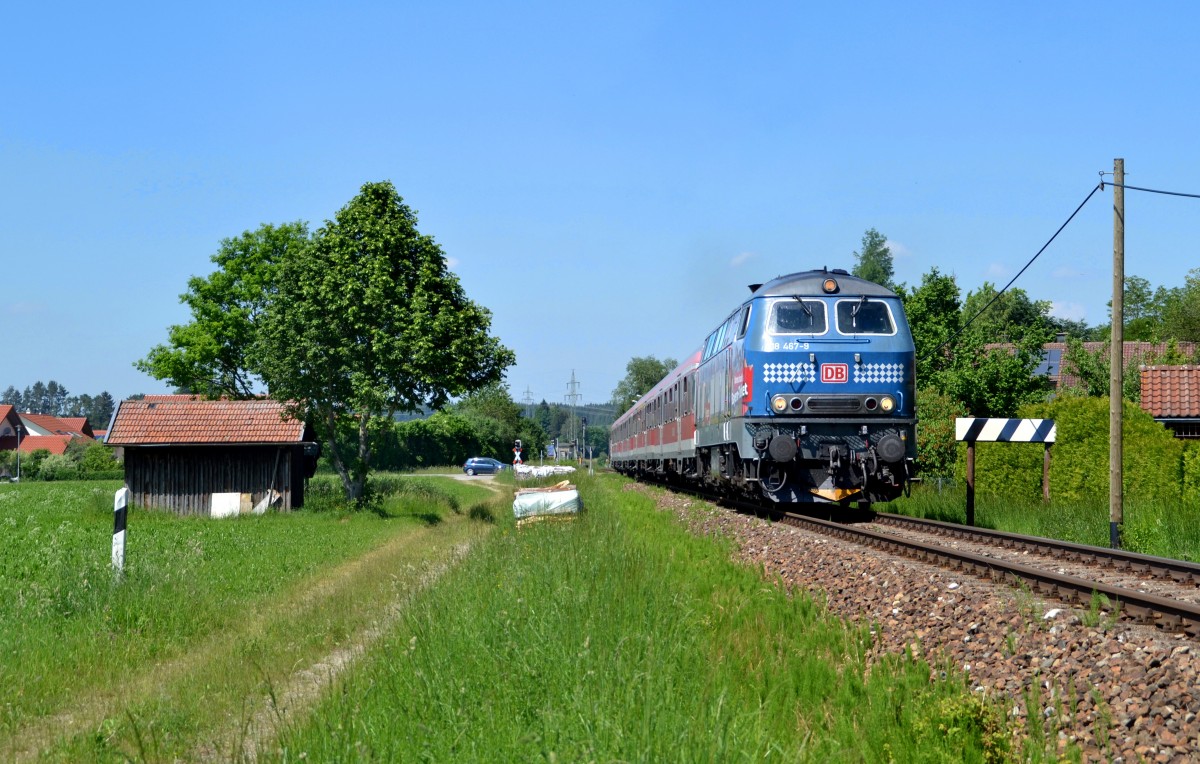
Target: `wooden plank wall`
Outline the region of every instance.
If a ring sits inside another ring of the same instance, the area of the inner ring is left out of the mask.
[[[298,496],[294,495],[293,473],[298,467],[297,450],[295,446],[125,447],[125,477],[133,505],[171,510],[177,514],[208,516],[211,512],[212,493],[251,493],[252,506],[264,498],[272,485],[283,496],[276,507],[283,511],[302,504],[302,481]]]

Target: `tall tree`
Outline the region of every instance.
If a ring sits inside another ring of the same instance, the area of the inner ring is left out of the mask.
[[[892,253],[888,246],[886,237],[874,228],[870,228],[863,234],[861,250],[853,254],[857,261],[852,271],[853,275],[863,278],[895,291],[897,287],[893,282],[894,270]]]
[[[917,361],[916,377],[918,385],[924,386],[931,383],[937,373],[948,367],[952,354],[951,342],[961,328],[960,291],[953,276],[941,274],[936,267],[922,276],[921,284],[903,293],[905,311],[912,331]]]
[[[192,277],[188,283],[188,291],[179,298],[191,311],[192,319],[189,323],[169,327],[167,344],[154,346],[145,358],[134,363],[138,369],[179,389],[212,398],[224,396],[236,399],[252,397],[260,387],[260,373],[247,356],[256,336],[257,326],[275,292],[276,275],[281,263],[308,244],[308,231],[305,222],[276,225],[265,224],[254,231],[246,231],[241,236],[222,240],[218,250],[211,259],[219,268],[206,278]]]
[[[450,397],[465,394],[501,380],[506,368],[516,361],[514,354],[490,334],[491,312],[467,298],[457,278],[447,270],[445,255],[433,239],[417,230],[417,218],[389,182],[364,184],[359,194],[313,235],[311,243],[284,259],[278,271],[277,294],[270,301],[252,353],[253,368],[259,369],[274,397],[296,401],[298,412],[310,418],[324,437],[332,464],[341,477],[348,499],[363,500],[371,459],[371,427],[390,426],[393,413],[443,405]]]
[[[636,400],[647,392],[664,377],[678,366],[678,361],[672,358],[658,359],[653,356],[633,357],[627,364],[625,376],[618,383],[612,394],[612,404],[617,418],[630,408]]]
[[[1188,271],[1184,286],[1163,291],[1163,327],[1164,337],[1171,338],[1181,341],[1200,341],[1200,267]]]

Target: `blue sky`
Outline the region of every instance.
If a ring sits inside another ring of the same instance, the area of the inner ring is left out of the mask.
[[[741,3],[442,3],[141,4],[21,4],[5,9],[0,57],[0,284],[0,388],[55,379],[73,394],[163,392],[169,389],[131,365],[189,316],[178,299],[191,275],[207,275],[219,241],[265,223],[305,220],[317,228],[369,181],[391,180],[445,251],[469,296],[494,312],[493,330],[518,356],[507,378],[514,399],[563,401],[573,371],[585,402],[607,400],[632,356],[683,357],[745,297],[747,284],[816,266],[852,268],[865,229],[875,227],[892,243],[897,280],[914,284],[933,267],[955,275],[964,295],[989,280],[1001,287],[1020,269],[1121,156],[1131,184],[1200,194],[1200,67],[1195,38],[1200,7],[1187,3]],[[1112,196],[1109,190],[1094,199],[1016,285],[1066,317],[1101,323],[1111,294]],[[1200,201],[1127,193],[1126,273],[1176,287],[1199,262],[1194,241]]]

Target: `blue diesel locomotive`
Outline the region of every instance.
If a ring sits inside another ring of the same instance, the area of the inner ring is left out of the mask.
[[[623,414],[613,425],[610,448],[613,467],[624,473],[666,481],[708,485],[734,498],[764,498],[777,503],[857,503],[859,507],[896,498],[915,476],[916,437],[914,344],[899,296],[878,285],[836,269],[796,273],[751,286],[751,296],[708,335],[704,345]]]

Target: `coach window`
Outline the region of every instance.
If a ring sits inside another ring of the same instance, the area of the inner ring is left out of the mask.
[[[836,310],[838,331],[842,334],[871,334],[890,335],[895,333],[895,327],[887,303],[881,300],[871,300],[863,297],[855,300],[842,300],[837,303]]]
[[[750,311],[750,306],[746,305],[741,314],[741,318],[737,334],[737,338],[740,339],[745,336],[747,330]]]
[[[771,322],[771,332],[778,334],[803,334],[818,335],[825,334],[827,330],[826,310],[825,303],[819,300],[790,299],[777,301],[773,306]]]

